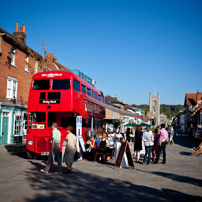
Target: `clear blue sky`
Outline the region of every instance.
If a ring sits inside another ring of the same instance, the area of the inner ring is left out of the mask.
[[[41,44],[45,39],[48,49],[48,53],[54,53],[54,56],[58,58],[58,62],[69,68],[78,68],[89,76],[97,80],[98,89],[103,91],[105,95],[117,95],[119,100],[129,104],[149,104],[149,95],[150,91],[154,96],[154,87],[156,87],[156,93],[160,92],[161,98],[161,104],[184,104],[185,92],[196,93],[197,90],[202,91],[202,0],[90,0],[40,1],[12,1],[1,1],[1,10],[0,27],[12,34],[14,30],[17,22],[20,28],[24,24],[26,25],[27,45],[42,55]]]

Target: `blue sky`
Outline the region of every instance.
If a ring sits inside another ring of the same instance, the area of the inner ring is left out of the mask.
[[[159,91],[161,104],[184,104],[185,92],[194,93],[198,90],[202,92],[202,0],[90,0],[42,1],[15,1],[11,0],[9,8],[6,1],[1,2],[1,12],[0,27],[12,34],[14,30],[17,22],[20,28],[24,24],[26,25],[27,45],[38,53],[42,54],[41,45],[44,39],[48,48],[48,53],[54,53],[54,56],[58,58],[58,62],[69,68],[78,68],[89,76],[97,80],[98,89],[103,91],[104,95],[117,95],[119,100],[129,104],[149,104],[149,93],[155,94],[154,86],[156,89],[156,95]]]

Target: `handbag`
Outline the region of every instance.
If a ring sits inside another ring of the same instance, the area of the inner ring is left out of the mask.
[[[80,157],[80,155],[81,157],[80,152],[76,151],[74,155],[74,160],[77,161]]]

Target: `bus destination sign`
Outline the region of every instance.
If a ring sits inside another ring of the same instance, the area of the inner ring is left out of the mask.
[[[41,100],[40,99],[39,104],[59,104],[60,102],[60,100]]]

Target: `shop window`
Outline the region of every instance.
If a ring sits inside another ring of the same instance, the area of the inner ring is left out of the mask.
[[[24,137],[22,136],[26,135],[27,123],[27,118],[26,113],[22,112],[16,112],[15,115],[15,119],[14,132],[14,136],[20,136]]]

